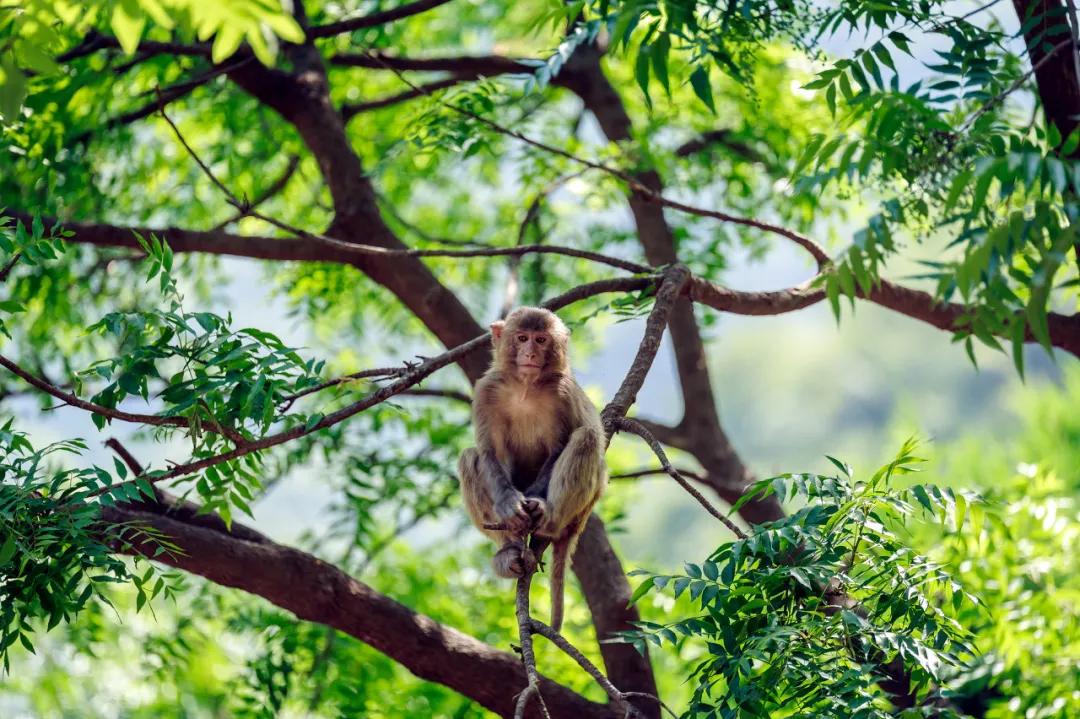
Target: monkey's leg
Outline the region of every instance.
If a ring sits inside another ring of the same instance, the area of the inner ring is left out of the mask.
[[[499,545],[500,549],[493,558],[493,566],[497,574],[504,577],[518,577],[534,570],[536,565],[535,555],[527,548],[522,540],[509,532],[485,529],[483,525],[496,523],[500,520],[494,511],[494,504],[488,485],[483,476],[480,468],[481,456],[478,450],[470,447],[461,454],[458,468],[463,500],[472,521],[481,531]]]
[[[544,521],[538,531],[543,537],[557,538],[563,535],[566,528],[582,515],[586,516],[601,494],[606,480],[606,474],[602,455],[604,440],[599,431],[590,427],[580,427],[571,434],[566,446],[554,464],[546,494],[547,511]]]

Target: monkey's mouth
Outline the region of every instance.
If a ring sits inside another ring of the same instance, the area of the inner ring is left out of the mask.
[[[537,364],[533,364],[519,363],[518,366],[521,369],[542,369],[542,365]]]

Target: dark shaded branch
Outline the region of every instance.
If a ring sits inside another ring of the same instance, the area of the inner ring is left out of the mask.
[[[768,164],[768,160],[764,155],[747,143],[733,139],[733,131],[726,129],[718,129],[703,133],[699,136],[680,145],[673,153],[679,157],[687,157],[717,145],[721,146],[730,153],[750,162]]]
[[[261,597],[303,620],[320,623],[348,634],[390,657],[420,678],[443,684],[502,716],[513,716],[513,687],[525,685],[526,675],[516,656],[495,649],[466,634],[417,613],[307,553],[272,542],[253,542],[157,513],[102,506],[102,519],[113,524],[131,522],[147,525],[163,533],[183,551],[152,557],[157,544],[136,542],[135,552],[225,586],[236,588]],[[540,676],[539,686],[548,705],[556,717],[579,717],[583,719],[614,719],[618,715],[606,706],[589,701],[556,682]]]
[[[1080,76],[1077,69],[1076,54],[1080,51],[1066,21],[1068,10],[1062,0],[1012,0],[1020,25],[1025,28],[1024,36],[1035,77],[1039,98],[1048,122],[1056,126],[1063,141],[1080,125]],[[1072,158],[1080,157],[1080,146],[1073,151]],[[1062,46],[1071,47],[1071,51],[1062,51]],[[1051,32],[1054,26],[1059,26],[1059,32]],[[1026,25],[1029,18],[1034,18],[1035,22]]]
[[[5,282],[21,257],[21,252],[16,252],[4,265],[0,270],[0,283]]]
[[[411,58],[374,51],[362,53],[341,53],[329,58],[330,65],[345,67],[356,67],[372,69],[430,72],[447,72],[475,77],[508,74],[531,73],[535,68],[529,61],[495,55],[474,55],[426,58]]]
[[[450,0],[417,0],[390,10],[377,12],[359,17],[339,21],[308,29],[307,34],[308,38],[322,38],[386,24],[397,20],[416,15],[446,4]]]
[[[91,30],[80,44],[57,57],[56,61],[60,63],[66,63],[89,55],[103,49],[120,49],[120,44],[116,38]],[[137,48],[142,52],[154,54],[165,54],[185,56],[209,56],[211,52],[211,46],[207,44],[200,44],[192,45],[181,43],[165,42],[142,40]]]

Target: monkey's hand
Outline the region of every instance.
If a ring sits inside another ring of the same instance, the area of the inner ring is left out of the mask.
[[[525,508],[529,515],[530,519],[530,530],[535,531],[543,525],[545,519],[549,512],[549,508],[547,503],[543,498],[534,496],[526,496],[524,500]]]
[[[506,524],[514,534],[524,535],[529,532],[533,526],[533,514],[536,510],[536,503],[542,501],[535,498],[527,498],[518,490],[509,490],[502,494],[495,504],[494,510],[501,523]]]

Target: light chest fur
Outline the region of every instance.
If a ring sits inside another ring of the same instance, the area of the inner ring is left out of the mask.
[[[543,390],[533,388],[522,396],[522,389],[514,383],[506,383],[499,388],[496,406],[499,410],[491,427],[494,442],[501,459],[511,456],[518,458],[521,469],[538,469],[560,441],[565,441],[566,430],[564,400],[559,393],[547,388]]]

